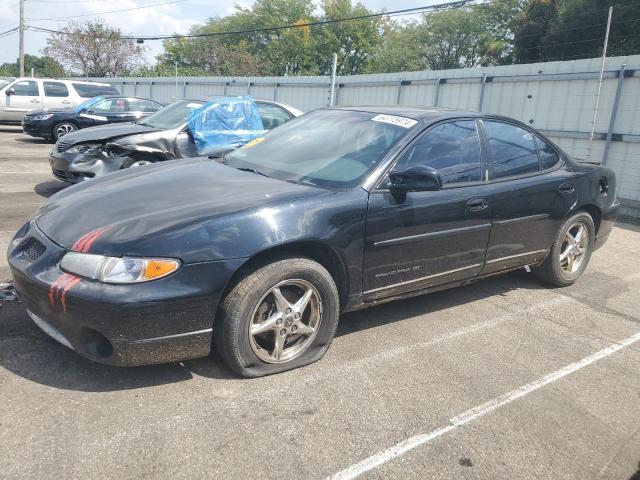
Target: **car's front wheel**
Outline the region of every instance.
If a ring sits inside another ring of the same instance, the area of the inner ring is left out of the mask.
[[[542,280],[555,286],[563,287],[573,284],[581,275],[587,267],[592,251],[592,247],[595,236],[595,226],[592,218],[587,212],[579,212],[566,220],[558,231],[546,260],[538,267],[534,271]]]
[[[67,134],[78,130],[78,127],[74,123],[70,122],[60,122],[54,126],[52,132],[53,140],[56,141],[61,137]]]
[[[339,316],[339,296],[334,282],[328,271],[318,263],[306,258],[293,257],[278,260],[256,269],[240,280],[224,299],[217,317],[214,332],[215,347],[219,354],[233,371],[242,377],[257,377],[281,372],[311,363],[321,358],[329,347],[335,333]]]

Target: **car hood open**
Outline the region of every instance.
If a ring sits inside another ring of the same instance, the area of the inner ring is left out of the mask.
[[[78,240],[89,233],[108,228],[95,243],[96,253],[112,255],[143,254],[136,246],[151,238],[166,238],[165,244],[186,231],[192,232],[214,219],[218,229],[221,223],[230,222],[235,213],[265,209],[271,205],[285,202],[292,203],[306,197],[326,194],[327,190],[290,183],[235,169],[207,158],[200,158],[162,163],[129,169],[65,189],[53,196],[35,215],[36,223],[45,235],[64,248],[71,249]]]
[[[127,136],[158,131],[160,129],[134,123],[120,123],[94,127],[79,130],[68,134],[64,136],[64,142],[70,145],[89,142],[104,143],[107,141]]]

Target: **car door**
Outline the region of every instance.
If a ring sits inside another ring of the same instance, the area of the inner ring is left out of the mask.
[[[42,109],[42,104],[41,87],[38,80],[21,80],[17,81],[7,89],[7,93],[12,93],[5,95],[4,103],[5,101],[4,109],[6,120],[11,121],[21,121],[25,113],[32,110]]]
[[[482,273],[487,274],[537,262],[545,256],[565,215],[578,199],[570,177],[564,169],[559,169],[561,162],[559,152],[536,134],[522,126],[502,121],[485,119],[480,123],[486,140],[489,163],[489,178],[491,182],[492,226],[485,267]]]
[[[68,89],[64,82],[58,81],[51,81],[43,80],[43,104],[44,108],[54,109],[65,108],[69,108],[73,106],[73,103],[70,98],[70,94]]]
[[[91,126],[96,125],[102,125],[110,123],[116,123],[126,121],[126,101],[124,98],[115,97],[111,98],[108,98],[100,102],[93,106],[85,112],[81,114],[81,117],[91,123]]]
[[[366,227],[363,284],[365,302],[473,277],[479,273],[483,267],[491,225],[490,185],[485,182],[486,171],[477,124],[474,119],[462,119],[436,125],[421,135],[400,157],[393,168],[396,172],[410,167],[425,166],[437,170],[442,179],[442,189],[434,191],[410,191],[406,193],[395,193],[385,186],[386,178],[370,195]]]

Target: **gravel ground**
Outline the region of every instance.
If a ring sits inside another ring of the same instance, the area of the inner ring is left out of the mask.
[[[583,278],[571,288],[548,289],[523,270],[468,286],[344,315],[334,342],[325,359],[308,367],[272,377],[253,380],[238,380],[214,358],[153,367],[119,369],[93,364],[49,339],[28,319],[21,304],[7,301],[0,308],[0,478],[247,478],[282,479],[323,478],[343,471],[342,478],[461,478],[640,479],[640,227],[620,223],[605,246],[595,253]],[[15,128],[0,128],[0,241],[3,251],[11,235],[50,194],[65,186],[51,178],[47,161],[48,144],[24,136]],[[0,258],[0,282],[9,274],[3,254]]]

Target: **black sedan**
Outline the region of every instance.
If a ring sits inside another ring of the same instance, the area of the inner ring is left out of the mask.
[[[73,108],[63,109],[50,109],[30,111],[23,118],[22,125],[23,131],[29,135],[56,141],[61,137],[77,130],[91,127],[116,123],[139,121],[161,109],[162,105],[148,99],[111,95],[94,97]]]
[[[608,168],[577,162],[529,126],[504,117],[433,109],[362,107],[318,110],[298,118],[216,161],[204,158],[128,170],[57,193],[18,231],[9,248],[9,261],[17,290],[32,319],[49,335],[91,360],[116,365],[137,365],[181,360],[208,355],[214,348],[237,374],[248,377],[266,375],[305,365],[321,358],[332,341],[340,313],[387,301],[455,286],[525,266],[554,287],[570,285],[582,275],[593,251],[606,241],[618,210],[614,173]]]
[[[74,132],[59,140],[50,152],[49,160],[54,177],[69,183],[76,183],[104,175],[122,169],[141,166],[162,161],[195,157],[201,155],[187,125],[190,112],[203,106],[209,101],[218,100],[223,97],[213,97],[205,99],[186,99],[177,101],[139,122],[93,128],[89,130]],[[255,105],[262,120],[264,129],[270,130],[302,114],[299,110],[289,106],[266,100],[256,100]],[[205,154],[210,155],[216,153],[212,151]]]

